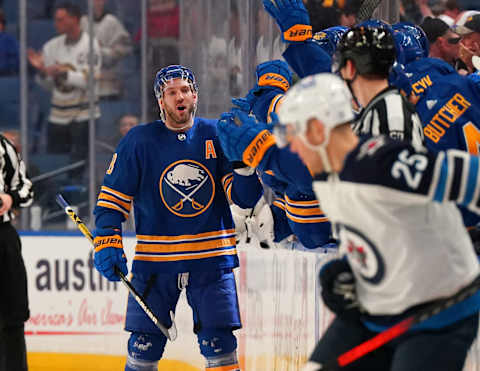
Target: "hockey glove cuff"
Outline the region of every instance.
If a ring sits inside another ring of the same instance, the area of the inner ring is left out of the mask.
[[[308,13],[304,5],[302,0],[263,0],[263,4],[266,10],[276,22],[280,28],[282,33],[282,37],[284,41],[289,43],[298,42],[302,42],[312,38],[312,30]]]
[[[95,230],[94,243],[95,250],[94,259],[94,264],[97,270],[110,281],[119,281],[120,277],[115,272],[115,266],[125,275],[129,274],[126,263],[128,262],[124,253],[121,232],[121,230],[116,228],[99,228]]]
[[[349,265],[346,259],[334,259],[323,266],[320,270],[319,277],[322,289],[321,293],[323,301],[328,308],[338,316],[348,320],[358,320],[360,316],[359,304],[357,298],[355,284],[355,278]]]
[[[257,167],[268,149],[275,144],[275,138],[269,130],[269,125],[258,122],[255,118],[240,110],[233,108],[231,112],[222,114],[221,118],[218,122],[218,137],[225,154],[230,161],[243,161],[244,164],[253,168]]]

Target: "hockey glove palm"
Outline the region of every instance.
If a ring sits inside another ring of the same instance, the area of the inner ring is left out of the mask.
[[[282,39],[287,43],[302,42],[312,38],[312,30],[308,13],[304,5],[302,0],[263,0],[263,4],[266,10],[276,22],[280,28],[282,33]]]
[[[244,98],[233,98],[231,102],[241,110],[247,113],[253,113],[257,119],[262,122],[268,122],[268,114],[275,109],[279,101],[292,84],[292,73],[287,63],[281,60],[274,60],[259,64],[256,69],[256,85],[248,93]]]
[[[222,114],[218,124],[218,136],[223,150],[227,158],[231,161],[243,161],[243,163],[251,167],[255,167],[259,164],[267,150],[275,144],[275,139],[269,130],[270,126],[264,123],[258,122],[255,118],[234,107],[230,112]]]
[[[108,228],[99,228],[95,230],[94,243],[95,249],[94,260],[94,264],[97,270],[110,281],[119,281],[120,277],[115,272],[115,266],[125,275],[127,275],[128,271],[126,263],[127,261],[123,248],[121,233],[120,229]]]
[[[340,317],[351,320],[358,320],[360,315],[359,304],[357,298],[355,286],[355,279],[348,263],[345,259],[334,259],[323,266],[320,271],[319,276],[322,289],[321,293],[323,301],[329,309]]]

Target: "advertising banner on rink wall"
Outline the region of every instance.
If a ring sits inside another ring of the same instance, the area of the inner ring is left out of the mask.
[[[101,277],[94,267],[89,242],[82,236],[27,236],[22,236],[24,258],[28,273],[31,316],[25,327],[30,371],[50,370],[54,371],[123,370],[127,349],[128,333],[123,331],[127,294],[127,289],[120,283],[112,283]],[[334,317],[323,305],[319,296],[316,277],[319,267],[331,254],[284,250],[265,250],[251,246],[239,246],[241,268],[236,270],[243,329],[236,332],[242,369],[250,371],[299,371],[321,335]],[[176,321],[179,334],[177,341],[168,343],[159,368],[163,370],[193,371],[204,369],[204,361],[199,352],[196,338],[193,332],[192,314],[183,293],[177,306]],[[466,363],[465,370],[478,371],[478,346],[476,342]],[[124,242],[127,258],[131,264],[135,242],[134,238],[125,238]]]

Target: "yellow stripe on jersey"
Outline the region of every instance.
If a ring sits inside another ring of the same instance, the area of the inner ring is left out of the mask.
[[[297,223],[322,223],[329,222],[329,219],[326,217],[314,218],[310,217],[306,217],[302,218],[303,217],[297,217],[291,214],[287,211],[287,218]]]
[[[286,202],[285,205],[287,217],[291,220],[298,223],[321,223],[329,221],[322,210],[319,208],[319,204],[317,200],[303,201],[292,200],[285,195]]]
[[[318,200],[310,200],[306,201],[294,200],[290,199],[286,194],[285,197],[285,201],[289,204],[293,206],[314,206],[319,207],[319,203]]]
[[[146,244],[138,243],[136,246],[136,252],[142,253],[175,253],[209,250],[219,249],[228,246],[235,246],[236,242],[235,236],[230,238],[214,239],[216,240],[204,241],[187,243],[175,244]]]
[[[225,194],[226,194],[229,201],[232,201],[231,196],[233,180],[233,173],[229,173],[222,178],[222,183],[224,190]]]
[[[128,213],[123,209],[119,206],[113,203],[109,202],[102,201],[98,201],[97,204],[97,206],[99,206],[111,209],[116,210],[120,212],[124,215],[125,219],[128,219]]]
[[[130,211],[131,205],[131,203],[122,201],[115,197],[104,192],[101,192],[99,195],[98,200],[103,200],[110,201],[117,204],[121,206],[127,210]]]
[[[111,193],[120,199],[127,202],[133,200],[133,196],[130,196],[123,193],[115,190],[106,186],[102,186],[101,189],[101,191],[105,191]]]
[[[280,107],[283,100],[284,95],[282,94],[277,94],[271,101],[268,109],[267,116],[267,122],[269,123],[272,121],[270,115],[273,112],[278,112],[278,110]]]
[[[285,201],[283,199],[279,198],[275,198],[275,200],[271,203],[275,206],[283,210],[287,209],[286,208],[285,205]]]
[[[164,262],[184,260],[190,260],[201,259],[219,256],[226,255],[237,255],[236,247],[232,247],[231,249],[217,250],[217,251],[202,253],[190,253],[166,255],[141,255],[135,254],[134,260],[148,261],[155,262]]]
[[[153,241],[161,243],[164,242],[188,242],[202,240],[207,239],[213,237],[227,237],[230,235],[235,233],[235,229],[230,229],[224,230],[210,232],[206,232],[193,235],[188,235],[166,236],[142,235],[137,235],[137,240],[142,241]]]

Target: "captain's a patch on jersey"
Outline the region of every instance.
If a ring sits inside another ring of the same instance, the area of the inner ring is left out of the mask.
[[[206,166],[199,162],[192,160],[180,160],[169,165],[163,172],[160,179],[159,186],[160,195],[163,202],[169,211],[178,216],[183,217],[194,217],[203,213],[210,207],[215,195],[215,183],[212,175]]]

